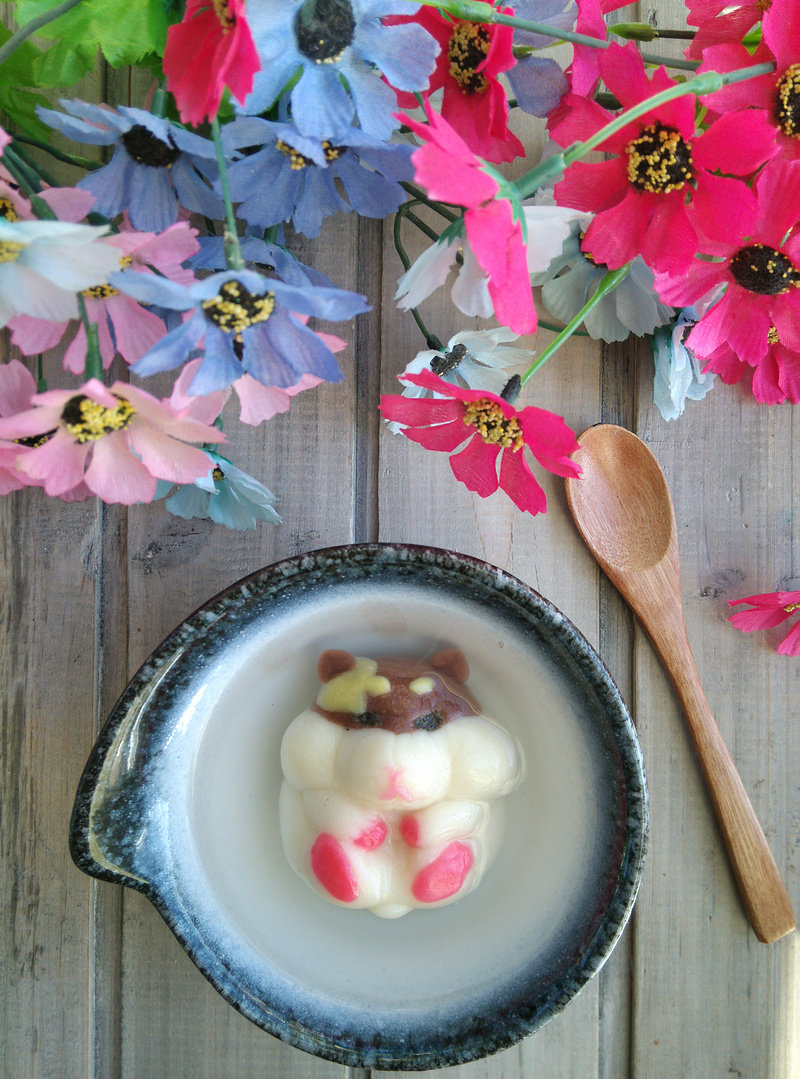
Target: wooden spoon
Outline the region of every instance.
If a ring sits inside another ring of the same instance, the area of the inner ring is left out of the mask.
[[[790,899],[742,782],[705,698],[688,642],[682,610],[676,525],[672,502],[665,477],[652,453],[637,436],[618,426],[603,424],[588,428],[578,439],[581,448],[573,456],[584,472],[580,478],[566,480],[567,503],[578,528],[597,561],[637,615],[667,669],[682,704],[719,823],[746,913],[760,941],[775,941],[796,928]]]

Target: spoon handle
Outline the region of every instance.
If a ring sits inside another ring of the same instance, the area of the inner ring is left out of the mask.
[[[668,671],[682,704],[746,913],[759,941],[772,942],[792,931],[796,924],[790,899],[743,783],[720,732],[704,693],[687,638],[681,610],[677,610],[664,630],[645,626]]]

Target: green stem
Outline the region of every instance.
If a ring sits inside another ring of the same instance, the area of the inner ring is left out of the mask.
[[[38,178],[19,156],[12,145],[6,145],[3,154],[3,163],[19,185],[24,195],[29,198],[37,195],[41,188]]]
[[[457,221],[461,214],[449,210],[441,203],[431,200],[424,190],[409,182],[401,181],[401,185],[406,192],[419,202],[428,206],[451,223]]]
[[[221,191],[225,208],[225,217],[224,246],[226,262],[229,269],[240,270],[245,269],[245,264],[241,249],[234,210],[230,192],[227,169],[227,164],[222,143],[219,121],[216,117],[212,120],[211,127],[219,173]]]
[[[460,20],[477,23],[506,25],[523,30],[575,44],[607,49],[607,41],[571,31],[559,29],[547,24],[542,24],[498,11],[477,0],[421,0],[422,4],[439,9]]]
[[[707,71],[684,82],[676,84],[622,112],[587,140],[573,145],[560,154],[555,154],[513,182],[519,199],[523,200],[533,194],[545,183],[553,181],[577,160],[599,147],[614,134],[639,117],[678,97],[691,93],[701,96],[719,90],[722,86],[760,76],[775,71],[775,63],[769,62],[722,74],[712,71]]]
[[[521,383],[523,387],[533,375],[577,329],[584,320],[587,314],[604,298],[617,287],[627,274],[629,270],[629,263],[619,269],[607,272],[593,295],[568,324],[563,328],[552,342],[547,346],[530,367],[521,377]]]
[[[6,61],[21,44],[43,27],[63,15],[83,1],[81,0],[65,0],[60,5],[38,16],[16,31],[5,43],[0,49],[0,64]]]
[[[59,186],[57,181],[50,172],[37,162],[25,151],[19,146],[15,146],[14,150],[18,157],[26,166],[29,170],[48,186],[52,187]],[[17,141],[15,137],[14,141]]]
[[[652,41],[658,39],[693,40],[696,34],[695,30],[686,29],[678,30],[661,30],[647,23],[633,22],[608,25],[608,32],[628,40],[643,41]]]
[[[400,239],[400,227],[402,219],[400,212],[395,215],[393,226],[393,237],[396,250],[406,272],[410,268],[411,261]],[[429,348],[439,351],[443,348],[441,341],[429,331],[416,308],[411,308],[410,311]]]
[[[12,136],[14,143],[21,143],[35,147],[48,153],[57,160],[80,168],[89,171],[93,171],[101,167],[102,163],[79,156],[66,153],[50,145],[30,136],[9,132]]]
[[[40,352],[37,356],[37,393],[42,393],[47,391],[47,381],[44,375],[43,362],[43,357]]]
[[[99,347],[98,330],[96,323],[90,322],[83,297],[79,292],[77,297],[81,320],[86,334],[87,346],[84,374],[87,381],[93,377],[103,381],[103,367],[102,358]]]

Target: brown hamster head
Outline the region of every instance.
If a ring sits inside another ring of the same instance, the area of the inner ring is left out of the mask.
[[[469,674],[467,661],[460,651],[453,649],[439,652],[426,661],[410,657],[387,657],[377,660],[354,656],[342,650],[328,650],[319,656],[318,675],[322,685],[314,709],[331,721],[350,729],[381,728],[398,734],[414,731],[431,731],[462,716],[480,714],[480,708],[464,684]]]

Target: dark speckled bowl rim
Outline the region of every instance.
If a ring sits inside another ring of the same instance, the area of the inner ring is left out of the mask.
[[[575,626],[547,599],[513,575],[478,558],[430,546],[388,542],[337,545],[289,557],[242,578],[207,601],[168,635],[139,669],[113,709],[90,754],[77,789],[69,830],[69,850],[77,867],[93,877],[141,891],[152,902],[198,969],[233,1007],[265,1031],[305,1052],[346,1066],[387,1070],[427,1070],[474,1061],[513,1045],[557,1015],[600,970],[619,939],[631,913],[641,879],[647,844],[649,817],[646,778],[637,734],[625,702],[603,661]],[[151,886],[98,863],[89,852],[89,817],[106,755],[136,699],[168,659],[188,652],[224,615],[242,608],[272,586],[282,589],[327,566],[354,569],[380,568],[381,563],[421,568],[434,566],[456,580],[462,576],[466,584],[477,575],[525,612],[542,621],[573,660],[602,703],[618,746],[627,799],[625,832],[618,874],[603,914],[584,953],[541,992],[517,1002],[514,1014],[497,1015],[494,1024],[482,1016],[468,1042],[456,1041],[444,1030],[439,1044],[423,1048],[410,1044],[397,1050],[382,1045],[378,1033],[370,1044],[343,1044],[298,1023],[295,1019],[284,1020],[275,1008],[268,1009],[235,984],[226,983],[223,967],[207,962],[192,923],[165,904]]]

